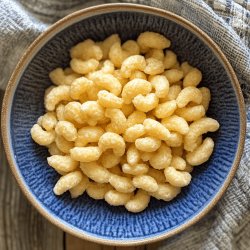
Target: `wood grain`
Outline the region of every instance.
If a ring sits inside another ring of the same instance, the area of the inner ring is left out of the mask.
[[[80,239],[72,235],[68,234],[66,234],[66,245],[65,250],[102,250],[102,246],[99,244],[94,243]],[[106,249],[109,250],[114,250],[114,248],[110,248],[112,249]]]
[[[2,139],[0,135],[0,249],[3,250],[63,250],[63,232],[54,226],[41,216],[28,202],[21,192],[8,166],[3,148]],[[2,102],[3,92],[0,90],[0,102]]]
[[[146,245],[146,250],[156,250],[160,247],[161,243],[162,242],[157,242],[150,244]]]
[[[76,237],[69,234],[66,234],[66,249],[64,250],[146,250],[146,246],[128,247],[119,247],[102,245],[90,242],[77,238]],[[152,249],[150,250],[154,250],[156,249]]]
[[[83,240],[66,233],[54,226],[40,215],[30,204],[21,192],[12,174],[7,162],[3,147],[1,135],[0,138],[0,250],[157,250],[159,243],[133,247],[124,247],[106,246]],[[4,92],[0,91],[0,110]]]
[[[65,250],[157,250],[159,246],[159,242],[146,245],[131,247],[124,247],[106,246],[90,242],[77,238],[76,237],[69,234],[66,234],[66,237]]]

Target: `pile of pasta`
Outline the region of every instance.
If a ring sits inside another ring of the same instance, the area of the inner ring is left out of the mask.
[[[124,205],[129,212],[140,212],[148,206],[151,196],[166,201],[170,201],[180,193],[182,187],[186,186],[190,183],[193,166],[197,166],[207,161],[213,152],[214,142],[209,136],[204,139],[201,135],[218,130],[220,124],[214,119],[205,116],[211,98],[209,89],[205,87],[197,87],[203,78],[200,70],[186,62],[180,64],[175,53],[168,49],[171,44],[170,40],[160,34],[153,32],[145,32],[140,34],[136,40],[129,40],[122,44],[118,35],[114,34],[99,43],[88,39],[71,48],[70,53],[71,59],[69,69],[56,68],[49,75],[53,85],[46,90],[44,100],[46,112],[31,129],[31,135],[34,141],[40,145],[47,147],[51,156],[47,158],[48,164],[58,172],[61,176],[54,186],[54,194],[59,195],[69,191],[73,199],[79,196],[86,191],[89,196],[95,199],[103,199],[111,205],[116,206]]]

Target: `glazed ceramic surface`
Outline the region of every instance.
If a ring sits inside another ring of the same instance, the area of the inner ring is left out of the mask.
[[[244,119],[242,109],[242,101],[237,84],[237,80],[228,69],[228,65],[219,56],[216,49],[181,20],[174,16],[142,7],[122,8],[107,8],[103,10],[86,12],[67,19],[50,32],[34,46],[33,52],[26,55],[25,64],[19,65],[19,70],[14,77],[8,89],[9,93],[5,100],[6,105],[4,108],[5,126],[3,130],[7,154],[19,183],[28,197],[43,215],[62,228],[81,237],[107,244],[139,244],[170,236],[198,220],[209,208],[213,206],[228,184],[237,166],[240,155],[239,142],[243,140],[244,135]],[[53,192],[53,188],[59,176],[47,163],[46,158],[49,154],[46,148],[39,146],[31,140],[30,131],[32,126],[45,111],[43,102],[44,92],[47,87],[52,85],[47,74],[56,67],[67,67],[69,62],[69,49],[77,43],[88,38],[99,41],[114,33],[118,33],[123,41],[136,38],[143,31],[152,31],[161,33],[170,39],[172,43],[171,47],[177,54],[180,61],[188,61],[203,72],[203,78],[201,86],[206,86],[211,90],[212,98],[208,112],[208,116],[218,120],[221,126],[219,131],[210,135],[215,140],[215,148],[212,157],[203,166],[195,167],[190,185],[182,189],[181,194],[171,202],[163,202],[152,198],[148,208],[141,213],[133,214],[126,211],[124,207],[113,207],[101,200],[97,201],[90,198],[85,194],[77,199],[71,199],[69,193],[57,197]]]

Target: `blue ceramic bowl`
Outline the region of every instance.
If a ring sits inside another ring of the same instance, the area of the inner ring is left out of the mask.
[[[168,12],[154,8],[137,5],[121,4],[99,6],[83,10],[66,17],[55,24],[44,33],[32,44],[19,63],[8,85],[4,100],[2,120],[2,131],[5,148],[11,168],[20,186],[33,205],[49,220],[66,231],[82,238],[105,244],[124,245],[143,244],[166,238],[181,231],[196,222],[211,209],[222,195],[229,184],[237,168],[242,152],[245,133],[245,116],[243,99],[236,76],[224,55],[212,40],[198,28],[180,17]],[[30,129],[40,115],[44,113],[43,97],[44,91],[51,83],[47,74],[56,67],[66,67],[69,61],[69,49],[77,43],[87,38],[95,40],[101,40],[114,33],[119,33],[123,41],[136,38],[142,31],[154,31],[162,34],[172,40],[172,49],[176,52],[181,61],[188,60],[191,64],[200,68],[203,73],[202,85],[210,88],[212,95],[212,99],[208,115],[218,120],[221,126],[219,131],[211,135],[215,141],[215,150],[209,161],[202,166],[195,168],[191,184],[183,190],[177,198],[170,202],[165,202],[152,199],[148,208],[141,213],[133,214],[126,211],[124,207],[111,207],[106,202],[94,200],[85,195],[77,199],[72,200],[67,192],[59,197],[54,195],[53,188],[59,176],[53,169],[48,166],[46,159],[48,155],[46,148],[37,145],[31,140]]]

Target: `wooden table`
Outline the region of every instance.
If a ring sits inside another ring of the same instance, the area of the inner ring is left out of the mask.
[[[154,250],[158,248],[159,243],[135,247],[113,247],[100,245],[79,239],[64,232],[50,223],[38,213],[26,199],[20,190],[11,172],[7,162],[3,148],[2,140],[0,135],[0,250],[116,250]],[[0,91],[0,103],[2,103],[3,93],[4,92]]]

